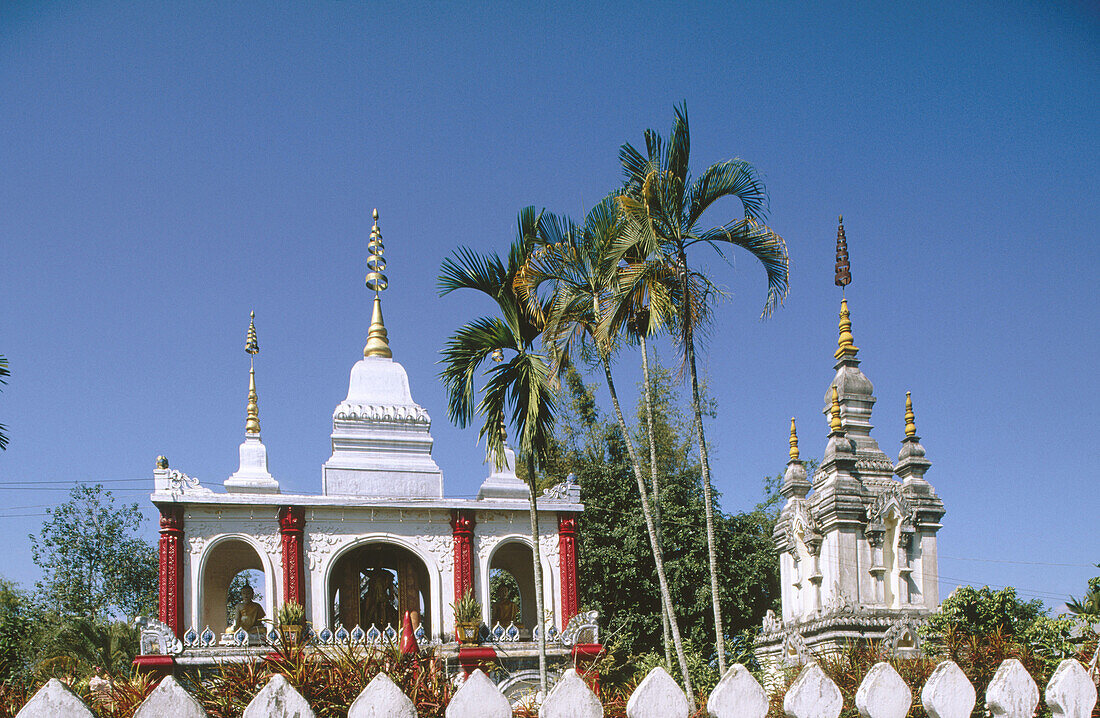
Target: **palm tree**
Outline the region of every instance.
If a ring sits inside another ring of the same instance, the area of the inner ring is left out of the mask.
[[[627,241],[637,245],[640,256],[666,263],[678,278],[680,287],[679,308],[676,318],[677,339],[690,375],[695,422],[701,464],[717,654],[720,672],[725,673],[725,652],[718,583],[711,482],[695,357],[695,335],[706,324],[708,303],[715,288],[705,276],[688,267],[688,249],[705,244],[722,254],[722,244],[746,248],[764,267],[769,287],[762,316],[768,316],[787,294],[789,274],[788,254],[784,240],[761,222],[766,212],[767,193],[752,164],[736,158],[712,165],[693,181],[688,170],[690,142],[686,105],[675,108],[675,118],[667,147],[658,133],[650,129],[644,133],[646,154],[625,143],[619,150],[626,185],[620,203],[628,222]],[[704,212],[723,197],[736,197],[742,204],[743,216],[727,223],[704,230],[699,225]]]
[[[567,219],[544,214],[538,235],[540,244],[529,256],[519,289],[532,313],[545,317],[544,336],[546,342],[554,346],[555,369],[561,371],[571,355],[579,351],[584,355],[594,352],[601,365],[635,476],[658,578],[663,614],[671,633],[687,694],[694,697],[686,659],[668,585],[654,514],[651,508],[639,460],[623,414],[613,378],[610,361],[614,343],[612,335],[607,332],[619,259],[614,248],[621,238],[623,223],[614,194],[595,205],[581,227]],[[545,282],[553,286],[552,295],[545,300],[539,298],[538,290]],[[654,501],[659,500],[654,473]],[[651,453],[655,453],[652,431],[650,424]],[[666,297],[662,306],[670,308],[672,303]]]
[[[519,213],[517,239],[513,242],[506,263],[496,254],[482,255],[463,247],[442,263],[439,285],[442,296],[458,289],[473,289],[488,295],[497,305],[499,316],[481,317],[460,327],[448,340],[443,349],[441,378],[448,392],[448,410],[451,421],[462,428],[473,422],[476,414],[483,419],[478,438],[486,440],[487,454],[499,469],[506,461],[504,427],[510,421],[525,469],[530,492],[529,501],[537,622],[544,621],[543,585],[537,507],[537,472],[546,459],[551,440],[556,407],[552,385],[551,358],[534,350],[543,329],[542,313],[529,311],[528,304],[517,296],[514,285],[538,234],[541,216],[530,206]],[[547,691],[545,625],[538,632],[540,687],[544,697]],[[474,380],[480,372],[489,375],[475,406]],[[494,362],[488,369],[481,370],[487,360]]]

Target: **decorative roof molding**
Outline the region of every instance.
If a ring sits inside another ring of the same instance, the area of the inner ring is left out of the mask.
[[[361,422],[365,421],[376,422],[388,422],[429,425],[431,421],[430,416],[424,408],[416,404],[408,405],[381,405],[355,404],[343,402],[334,409],[333,421]]]

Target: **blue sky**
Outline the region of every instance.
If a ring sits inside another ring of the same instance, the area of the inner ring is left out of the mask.
[[[904,391],[913,391],[918,429],[933,465],[928,476],[948,507],[939,543],[944,592],[957,583],[1009,585],[1056,606],[1098,572],[1097,405],[1100,126],[1100,10],[1092,3],[849,4],[845,3],[550,4],[345,3],[6,2],[0,10],[0,350],[11,361],[12,379],[0,397],[0,422],[8,424],[12,444],[0,457],[0,527],[8,544],[0,574],[28,585],[37,577],[26,538],[71,481],[101,482],[147,509],[155,456],[206,482],[219,483],[235,470],[243,430],[248,361],[242,347],[250,309],[257,311],[261,419],[272,471],[287,491],[318,492],[336,403],[365,341],[370,297],[363,284],[371,208],[379,207],[392,288],[383,296],[391,345],[409,374],[415,399],[429,410],[448,496],[472,495],[486,473],[475,432],[449,426],[436,362],[440,346],[456,327],[488,308],[470,296],[436,296],[440,260],[459,245],[504,252],[519,209],[529,204],[579,216],[621,180],[616,149],[651,127],[667,132],[676,102],[689,103],[694,168],[739,155],[763,172],[771,198],[769,222],[791,247],[791,292],[784,308],[763,323],[764,273],[745,256],[699,260],[729,290],[701,362],[720,412],[710,429],[715,479],[725,509],[748,508],[760,498],[761,478],[784,468],[788,417],[798,417],[804,456],[821,456],[827,432],[821,400],[831,378],[839,293],[831,283],[836,215],[844,213],[854,277],[848,296],[863,369],[876,386],[875,437],[893,457],[903,436]],[[615,369],[623,387],[636,380],[638,358],[627,353]],[[739,212],[732,202],[710,210],[715,224]]]

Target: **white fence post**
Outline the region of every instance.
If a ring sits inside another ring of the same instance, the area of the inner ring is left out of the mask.
[[[742,664],[737,663],[730,667],[712,692],[707,702],[708,718],[765,718],[769,707],[768,697],[762,686]]]
[[[314,713],[303,696],[293,688],[284,676],[280,674],[275,674],[249,704],[244,711],[242,718],[316,718]]]
[[[416,708],[412,701],[405,695],[397,684],[384,673],[379,672],[361,692],[349,707],[348,718],[417,718]]]
[[[551,691],[539,710],[539,718],[603,718],[604,712],[600,701],[580,675],[573,669],[569,669],[562,676]]]
[[[626,711],[628,718],[689,718],[690,706],[684,693],[679,686],[661,666],[654,667],[638,686],[628,701]]]
[[[454,695],[445,710],[445,718],[512,718],[512,709],[510,703],[493,682],[478,668],[473,671]]]
[[[969,718],[976,702],[976,691],[964,673],[953,661],[947,660],[938,664],[926,683],[921,694],[922,703],[930,718]]]
[[[784,712],[791,718],[837,718],[843,706],[843,697],[838,687],[824,672],[815,661],[805,667],[786,694],[783,702]]]
[[[141,704],[134,714],[133,718],[208,718],[206,713],[197,700],[187,693],[185,689],[177,682],[173,676],[169,675],[162,679],[160,683]]]
[[[897,672],[889,663],[879,662],[874,665],[861,682],[855,697],[855,704],[863,718],[905,718],[912,703],[912,696],[908,686]]]
[[[1035,715],[1039,700],[1038,686],[1018,659],[1007,659],[1001,663],[990,682],[986,692],[986,705],[992,716],[1010,718],[1030,718]]]
[[[74,692],[56,678],[51,678],[23,707],[16,715],[16,718],[95,718],[94,714]]]
[[[1065,659],[1059,665],[1047,685],[1045,701],[1055,718],[1089,718],[1097,701],[1097,688],[1083,666],[1075,659]]]

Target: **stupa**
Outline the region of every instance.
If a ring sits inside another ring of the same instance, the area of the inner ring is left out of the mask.
[[[541,630],[546,630],[552,652],[569,653],[560,639],[578,613],[575,524],[583,507],[578,486],[567,479],[538,499],[544,603],[552,617],[541,625],[536,615],[527,485],[515,475],[513,451],[509,450],[507,466],[490,471],[476,499],[446,498],[442,472],[432,456],[431,417],[413,398],[407,372],[393,356],[383,318],[381,294],[387,287],[383,244],[376,211],[368,245],[367,287],[374,295],[364,355],[352,366],[346,396],[332,412],[331,455],[322,464],[320,494],[287,494],[269,468],[267,450],[261,437],[255,360],[260,350],[253,315],[245,341],[250,363],[245,431],[238,470],[224,481],[224,491],[213,491],[158,458],[151,499],[160,512],[159,620],[148,622],[155,643],[177,662],[204,662],[228,652],[262,651],[278,637],[267,623],[264,634],[226,634],[228,592],[235,576],[250,569],[264,577],[254,590],[268,620],[288,601],[304,605],[309,640],[317,645],[394,642],[407,612],[421,644],[450,645],[456,628],[451,604],[470,590],[481,603],[484,640],[511,643],[515,654]],[[490,573],[509,573],[519,593],[504,606],[495,605],[490,594]],[[506,615],[507,626],[492,618]]]

